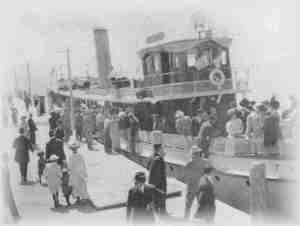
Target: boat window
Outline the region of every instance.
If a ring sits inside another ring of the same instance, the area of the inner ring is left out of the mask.
[[[190,53],[187,55],[187,63],[188,67],[192,67],[195,66],[196,60],[196,54]]]
[[[217,67],[221,67],[221,65],[227,65],[227,54],[226,50],[225,50],[221,48],[217,48],[219,49],[214,49],[213,54],[213,64]]]
[[[155,72],[160,72],[161,71],[160,68],[161,68],[160,65],[160,54],[155,54],[154,57],[154,68]]]
[[[149,55],[151,56],[146,57],[145,61],[146,63],[147,73],[150,74],[154,73],[155,69],[154,71],[154,61],[153,56]]]
[[[199,70],[200,70],[208,66],[209,66],[210,62],[210,52],[207,48],[207,50],[204,50],[200,52],[199,53],[198,57],[196,58],[195,67]]]

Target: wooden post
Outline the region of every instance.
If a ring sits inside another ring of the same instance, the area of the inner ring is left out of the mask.
[[[261,222],[266,220],[267,214],[267,194],[266,173],[266,168],[265,163],[254,162],[250,172],[250,179],[249,177],[250,183],[250,213],[252,217],[252,220],[256,222]]]

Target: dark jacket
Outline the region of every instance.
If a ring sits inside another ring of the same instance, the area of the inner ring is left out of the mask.
[[[154,159],[151,159],[148,166],[149,172],[149,184],[151,184],[155,186],[157,188],[165,192],[166,192],[167,188],[166,168],[166,162],[165,164],[164,158],[157,154],[155,154],[153,158]]]
[[[55,117],[51,117],[49,120],[49,124],[50,130],[55,130],[57,127],[57,119]]]
[[[197,137],[199,133],[200,128],[200,124],[199,120],[195,117],[193,117],[192,120],[192,135],[193,137]]]
[[[46,145],[46,160],[48,160],[52,154],[57,155],[59,158],[59,160],[65,160],[66,158],[64,151],[64,145],[62,140],[56,138],[52,138]]]
[[[265,118],[264,125],[264,146],[268,147],[269,146],[275,146],[279,138],[281,138],[281,132],[279,122],[280,124],[280,117],[275,114],[270,114],[269,116]]]
[[[33,119],[29,118],[31,119],[28,119],[28,124],[30,133],[31,132],[35,132],[37,129],[36,125]]]
[[[65,135],[64,129],[60,128],[57,128],[55,132],[55,137],[62,140],[64,139]]]
[[[132,222],[133,223],[155,223],[154,212],[152,209],[151,205],[154,200],[155,193],[155,189],[154,186],[148,185],[144,185],[144,192],[140,191],[135,187],[131,188],[128,193],[127,206],[127,220]]]
[[[144,126],[143,124],[143,129],[146,131],[152,131],[153,127],[153,119],[150,115],[146,115],[148,116],[145,116],[145,118],[143,122]]]
[[[15,139],[13,143],[13,147],[16,149],[15,156],[15,161],[19,163],[28,163],[29,161],[29,150],[32,150],[33,152],[33,148],[29,139],[26,137],[22,135],[21,135]]]

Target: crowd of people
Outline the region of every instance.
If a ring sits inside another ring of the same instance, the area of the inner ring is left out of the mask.
[[[140,134],[142,128],[146,133],[146,141],[150,142],[154,153],[149,160],[148,168],[148,184],[146,184],[147,177],[144,172],[136,172],[134,186],[129,190],[127,205],[127,220],[137,223],[144,221],[150,223],[155,221],[154,214],[164,217],[168,216],[166,205],[167,179],[164,144],[164,139],[162,127],[163,122],[156,115],[147,117],[148,122],[142,126],[140,121],[134,112],[134,108],[123,108],[95,106],[89,107],[83,105],[75,109],[74,122],[74,136],[72,136],[70,109],[66,103],[63,109],[51,112],[49,120],[49,140],[46,144],[44,151],[36,142],[36,135],[37,127],[30,113],[28,118],[23,115],[16,125],[19,130],[19,135],[14,141],[13,146],[15,150],[15,161],[19,164],[21,180],[21,184],[27,184],[27,169],[29,161],[29,151],[36,151],[38,156],[38,177],[41,185],[46,182],[53,200],[55,209],[60,207],[59,194],[61,190],[69,207],[72,203],[70,197],[76,199],[75,204],[83,204],[96,208],[89,196],[87,186],[87,173],[84,155],[80,153],[80,142],[85,141],[89,150],[93,150],[93,142],[95,137],[103,137],[104,151],[109,154],[114,154],[120,149],[122,142],[126,144],[125,149],[134,154],[139,154],[142,148]],[[185,167],[184,179],[187,185],[185,209],[185,218],[189,219],[193,201],[197,198],[198,208],[194,216],[210,222],[214,220],[216,208],[215,203],[213,169],[208,160],[210,143],[213,138],[218,135],[216,126],[217,112],[213,111],[208,112],[202,109],[198,109],[195,115],[191,117],[178,110],[175,115],[177,132],[185,138],[185,150],[190,151],[192,159]],[[273,97],[268,101],[257,103],[244,99],[237,106],[233,106],[228,112],[228,120],[225,126],[228,138],[225,147],[225,154],[232,154],[234,143],[237,139],[251,140],[251,153],[260,154],[263,150],[263,146],[274,148],[282,137],[280,126],[280,120],[290,119],[297,126],[297,102],[295,98],[291,98],[292,103],[290,108],[279,114],[280,102]],[[64,143],[67,143],[71,153],[68,159],[64,149]],[[195,167],[199,173],[195,175]],[[13,120],[15,116],[12,110]]]

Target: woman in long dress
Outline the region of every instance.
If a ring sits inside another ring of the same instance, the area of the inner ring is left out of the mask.
[[[78,151],[79,147],[80,147],[78,142],[73,141],[69,146],[72,151],[72,153],[69,158],[69,162],[68,167],[70,171],[70,185],[72,186],[73,190],[73,196],[75,196],[77,200],[77,203],[82,200],[85,201],[89,200],[89,195],[87,189],[87,176],[88,178],[85,161],[83,157]]]
[[[225,155],[229,155],[230,156],[234,155],[235,151],[234,151],[236,140],[237,142],[238,137],[242,134],[243,130],[243,123],[241,119],[237,117],[237,110],[235,109],[230,109],[228,112],[230,119],[226,124],[226,131],[228,134],[225,145]]]

